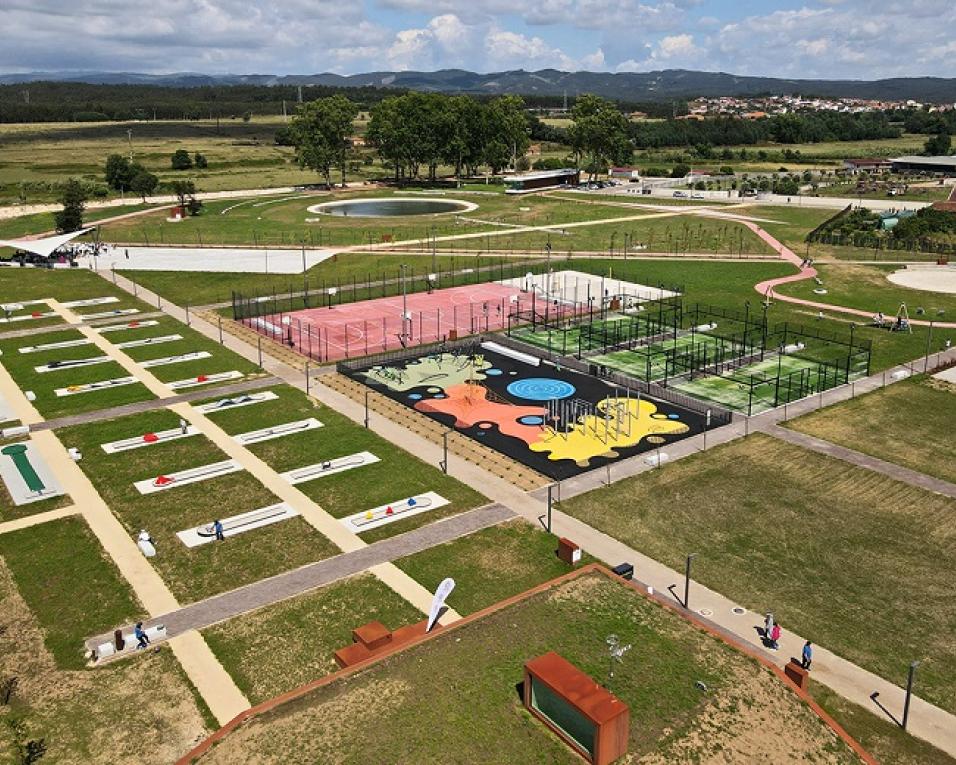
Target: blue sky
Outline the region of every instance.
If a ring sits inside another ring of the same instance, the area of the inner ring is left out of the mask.
[[[121,0],[2,0],[0,22],[6,43],[0,50],[0,71],[104,70],[108,71],[302,74],[331,71],[345,74],[372,70],[462,68],[485,72],[519,68],[606,71],[639,71],[680,68],[785,77],[873,79],[881,77],[929,75],[956,78],[956,2],[952,0],[914,0],[892,4],[884,0],[739,0],[355,0],[166,0],[162,3]]]

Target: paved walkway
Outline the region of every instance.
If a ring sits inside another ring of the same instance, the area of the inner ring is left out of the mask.
[[[810,435],[777,425],[772,425],[763,429],[769,435],[809,450],[823,454],[890,477],[897,480],[925,490],[956,498],[956,484],[850,449]]]
[[[161,409],[177,403],[187,403],[195,401],[229,396],[273,386],[283,382],[272,375],[241,381],[233,384],[176,395],[165,398],[127,404],[44,421],[31,426],[31,432],[57,429]]]
[[[755,285],[754,289],[767,299],[771,298],[785,302],[821,310],[832,311],[865,318],[869,322],[876,314],[878,309],[866,311],[838,305],[804,299],[777,293],[775,287],[817,277],[817,271],[811,266],[803,266],[804,260],[766,231],[754,223],[747,221],[740,222],[748,228],[779,253],[781,259],[791,263],[798,268],[798,274],[763,281]],[[932,322],[933,326],[941,328],[956,328],[956,322]],[[929,326],[931,322],[924,320],[910,320],[912,326]]]
[[[601,532],[555,509],[552,514],[552,532],[575,540],[593,556],[611,566],[627,560],[635,565],[636,576],[661,592],[684,584],[682,575]],[[816,646],[813,678],[850,700],[881,715],[869,695],[878,690],[882,704],[901,705],[904,691],[899,687],[818,646]],[[828,405],[893,382],[892,370],[767,413],[708,432],[707,447],[745,435],[751,430]],[[475,465],[449,453],[449,474],[468,485],[480,487],[484,494],[538,526],[546,514],[545,489],[529,495]],[[762,614],[733,614],[736,603],[694,582],[691,595],[694,608],[707,610],[709,619],[765,652],[755,629],[762,623]],[[956,757],[956,717],[914,696],[908,730]],[[373,413],[370,422],[370,429],[434,465],[442,458],[441,446],[417,436],[400,425]],[[313,395],[357,422],[364,421],[364,406],[324,386],[312,384]],[[564,498],[595,488],[605,477],[600,469],[561,483],[560,490]],[[303,373],[269,356],[264,356],[264,369],[294,386],[304,390],[305,380]],[[804,638],[786,633],[779,652],[766,653],[781,665],[800,652]],[[671,460],[702,449],[704,437],[700,435],[666,446]],[[652,469],[639,458],[631,458],[612,469],[612,480]],[[257,348],[230,334],[227,345],[246,358],[257,358]],[[209,337],[219,334],[214,326],[197,319],[192,326]],[[164,306],[171,315],[182,320],[185,311],[175,306]],[[938,356],[941,362],[956,358],[956,348]],[[117,283],[132,292],[131,283],[124,279]]]
[[[80,513],[82,511],[75,505],[70,505],[65,507],[31,515],[0,523],[0,535],[11,532],[67,517]]]
[[[186,606],[176,611],[153,617],[146,625],[165,624],[169,638],[190,630],[200,630],[212,625],[312,590],[342,579],[503,522],[516,517],[512,511],[500,505],[492,504],[456,515],[340,555],[304,566]],[[86,641],[90,649],[112,639],[112,630]]]

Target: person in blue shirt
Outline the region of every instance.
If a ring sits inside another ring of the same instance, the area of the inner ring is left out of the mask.
[[[809,670],[812,660],[812,646],[811,641],[806,641],[806,642],[802,650],[802,660],[801,665],[804,670]]]
[[[134,636],[137,641],[137,649],[145,649],[150,642],[149,638],[142,627],[142,622],[137,622],[134,629]]]
[[[216,519],[213,525],[216,540],[224,541],[223,526],[220,520]]]

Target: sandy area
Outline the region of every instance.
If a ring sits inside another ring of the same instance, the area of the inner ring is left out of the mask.
[[[886,278],[893,283],[908,288],[950,294],[956,294],[956,266],[920,266],[901,269],[892,273]]]

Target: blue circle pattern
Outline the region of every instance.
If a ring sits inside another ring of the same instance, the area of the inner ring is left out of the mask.
[[[491,376],[499,376],[503,374],[502,370],[494,368],[484,369],[484,374]]]
[[[543,424],[544,420],[543,417],[534,415],[529,415],[518,418],[518,422],[525,425],[538,425]]]
[[[418,393],[412,393],[407,396],[411,400],[416,400],[414,401],[420,400],[423,398],[422,394]]]
[[[550,378],[526,378],[513,382],[507,386],[508,393],[523,399],[535,401],[544,401],[571,397],[576,391],[575,387],[569,383],[558,379]]]

